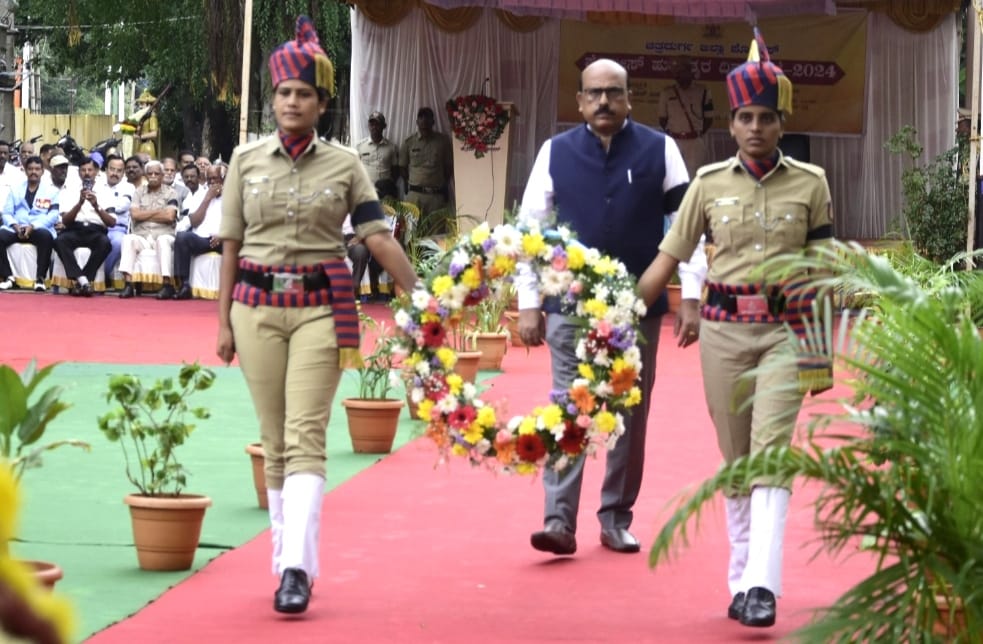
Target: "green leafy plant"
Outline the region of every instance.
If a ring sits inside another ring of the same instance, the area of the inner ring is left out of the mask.
[[[799,360],[804,350],[828,358],[835,347],[836,362],[852,391],[830,411],[829,401],[811,415],[800,444],[763,451],[724,466],[692,492],[684,496],[659,533],[650,551],[650,565],[658,565],[672,553],[674,544],[687,542],[689,524],[720,490],[746,488],[758,477],[794,478],[820,484],[814,517],[821,549],[836,557],[864,540],[877,557],[875,570],[848,590],[799,632],[802,641],[935,641],[942,632],[949,641],[973,641],[983,629],[983,517],[978,505],[983,491],[983,416],[979,412],[983,398],[983,341],[964,306],[965,293],[959,284],[933,295],[893,268],[886,258],[865,253],[859,246],[839,245],[793,261],[793,266],[822,274],[813,285],[822,290],[836,287],[877,293],[877,307],[855,313],[844,312],[837,328],[829,309],[811,325],[808,342],[789,352],[788,360]]]
[[[968,177],[960,169],[958,146],[943,153],[927,164],[917,165],[924,149],[917,141],[917,131],[907,124],[884,145],[891,152],[908,158],[910,165],[903,170],[901,179],[904,199],[904,223],[909,237],[918,253],[937,263],[945,263],[952,257],[966,249],[968,212]]]
[[[215,373],[196,362],[192,364],[183,364],[176,379],[171,377],[158,379],[149,387],[135,375],[125,374],[110,376],[106,400],[117,405],[98,419],[99,428],[110,441],[119,443],[124,453],[126,476],[143,496],[178,496],[186,484],[187,471],[177,458],[175,450],[186,441],[195,427],[187,417],[201,420],[209,417],[210,413],[205,407],[190,407],[189,400],[194,392],[206,390],[214,383]]]
[[[400,379],[397,367],[398,355],[398,342],[386,323],[377,322],[371,317],[360,311],[359,314],[363,337],[373,334],[373,350],[362,358],[361,365],[353,370],[358,379],[358,393],[357,398],[377,400],[388,399],[391,390],[399,385]]]
[[[484,333],[503,334],[507,332],[503,322],[504,313],[508,309],[514,289],[510,284],[505,284],[490,293],[476,305],[472,308],[470,316],[467,320],[466,325],[472,333]]]
[[[71,406],[61,399],[64,389],[60,386],[52,386],[36,397],[32,397],[38,387],[51,373],[57,362],[39,370],[36,367],[36,362],[32,360],[20,374],[7,364],[0,365],[0,459],[6,463],[18,480],[27,469],[41,466],[43,452],[67,445],[88,449],[90,444],[77,440],[58,440],[46,443],[40,443],[49,424]]]

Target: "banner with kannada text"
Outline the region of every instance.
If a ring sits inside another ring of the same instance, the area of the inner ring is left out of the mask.
[[[749,45],[753,37],[751,28],[745,23],[704,24],[677,24],[669,26],[601,26],[585,22],[563,21],[561,31],[558,107],[558,121],[563,122],[582,122],[575,100],[581,69],[598,58],[611,58],[625,66],[630,76],[632,115],[637,121],[658,127],[656,112],[660,91],[672,84],[671,63],[676,56],[690,56],[694,66],[695,82],[705,84],[714,98],[714,128],[727,128],[729,113],[725,79],[730,70],[746,61]],[[786,132],[861,135],[863,130],[866,56],[866,13],[857,12],[833,16],[803,16],[761,20],[759,25],[773,61],[780,66],[794,84],[794,109],[786,124]]]

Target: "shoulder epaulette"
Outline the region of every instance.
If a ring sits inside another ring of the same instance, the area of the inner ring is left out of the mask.
[[[783,159],[791,166],[803,170],[820,177],[825,177],[825,170],[820,166],[809,163],[803,162],[787,156]]]
[[[697,170],[697,176],[702,176],[725,169],[731,166],[733,159],[726,160],[704,165]]]

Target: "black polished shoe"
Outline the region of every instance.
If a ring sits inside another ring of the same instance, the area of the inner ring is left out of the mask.
[[[622,553],[637,553],[640,549],[639,541],[626,529],[622,528],[616,528],[612,529],[606,529],[601,531],[600,540],[602,545],[611,550]]]
[[[742,625],[754,627],[769,627],[775,624],[776,618],[776,599],[774,594],[769,590],[763,587],[752,587],[747,593],[745,602],[739,618]]]
[[[299,568],[288,568],[283,571],[280,585],[274,596],[274,610],[281,613],[297,614],[306,611],[310,597],[310,587],[306,572]]]
[[[738,592],[733,598],[731,603],[728,608],[727,615],[729,619],[735,620],[739,620],[741,616],[745,602],[745,592]]]
[[[75,297],[81,296],[81,286],[77,283],[75,283],[70,287],[68,292],[70,296]]]
[[[175,295],[175,291],[174,287],[169,283],[165,283],[159,290],[156,295],[156,299],[161,300],[169,300],[174,299]]]
[[[119,294],[120,299],[127,299],[135,297],[135,291],[131,283],[127,283]]]
[[[83,297],[93,297],[93,290],[92,285],[88,283],[83,285],[79,289],[79,294]]]
[[[533,533],[530,540],[532,547],[538,550],[558,555],[571,555],[575,553],[577,548],[575,534],[559,521],[552,521],[546,525],[544,530]]]
[[[176,300],[189,300],[193,298],[193,293],[189,283],[185,282],[176,293],[173,297]]]

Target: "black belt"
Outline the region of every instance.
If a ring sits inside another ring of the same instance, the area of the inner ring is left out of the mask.
[[[330,285],[330,280],[324,272],[296,274],[265,273],[240,269],[239,274],[240,281],[268,292],[278,292],[290,289],[279,288],[279,282],[283,280],[298,280],[303,287],[303,291],[318,291],[328,289]]]
[[[707,305],[719,308],[724,311],[731,314],[737,314],[738,310],[737,295],[726,294],[718,291],[710,290],[707,295]],[[758,295],[763,295],[767,301],[769,313],[774,316],[780,315],[785,312],[786,302],[784,295],[773,295],[755,294]]]
[[[445,188],[441,187],[437,187],[423,186],[410,184],[408,187],[409,191],[422,193],[425,194],[442,194],[445,192]]]

